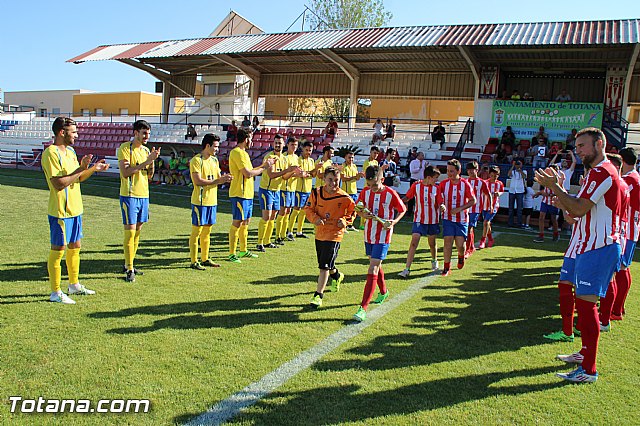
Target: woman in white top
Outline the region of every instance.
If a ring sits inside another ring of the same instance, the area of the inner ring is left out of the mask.
[[[372,139],[372,144],[374,144],[382,139],[382,131],[384,127],[384,126],[380,118],[378,118],[374,124],[373,127],[374,131]]]

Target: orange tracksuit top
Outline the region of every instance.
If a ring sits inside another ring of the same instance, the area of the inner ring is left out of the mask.
[[[325,192],[324,187],[313,189],[304,210],[307,218],[311,223],[315,223],[319,217],[324,221],[324,225],[316,225],[315,239],[322,241],[331,241],[340,242],[344,234],[344,228],[339,228],[337,224],[339,220],[343,220],[346,225],[351,224],[355,216],[355,204],[351,197],[342,189],[338,189],[336,193],[330,195]]]

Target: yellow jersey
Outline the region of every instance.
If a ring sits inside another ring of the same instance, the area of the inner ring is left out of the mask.
[[[310,193],[312,189],[313,179],[312,175],[307,177],[302,177],[296,178],[296,191],[306,193]],[[314,161],[312,157],[304,158],[299,156],[298,161],[298,166],[304,171],[310,173],[315,169],[315,165]]]
[[[192,182],[193,182],[193,174],[197,172],[202,179],[213,180],[217,179],[221,176],[221,172],[218,161],[216,157],[210,156],[206,159],[203,159],[202,154],[197,154],[190,160],[190,170]],[[208,206],[217,206],[217,185],[213,185],[199,186],[194,183],[191,199],[191,203],[195,205]]]
[[[287,191],[297,191],[297,183],[298,179],[293,177],[289,177],[291,178],[284,180],[285,182],[283,186],[282,190]],[[295,154],[286,154],[287,163],[287,167],[295,166],[299,166],[299,156]]]
[[[265,170],[262,175],[260,182],[260,188],[267,190],[276,191],[281,190],[285,182],[282,176],[273,178],[270,178],[266,170]],[[275,163],[272,167],[272,172],[280,172],[284,171],[287,167],[288,162],[286,157],[281,152],[279,155],[272,151],[265,156],[265,160],[272,157],[276,159]]]
[[[371,160],[368,158],[366,159],[363,165],[362,173],[366,173],[366,169],[370,166],[378,166],[379,164],[377,160]],[[366,180],[364,186],[368,186],[366,182]]]
[[[229,171],[233,178],[230,184],[229,195],[231,197],[237,197],[247,199],[254,199],[254,178],[252,177],[246,178],[241,171],[243,169],[252,170],[253,168],[249,154],[243,149],[236,147],[229,153]]]
[[[323,173],[326,168],[332,165],[332,163],[331,159],[324,161],[323,162],[322,157],[317,160],[316,160],[315,164],[322,164],[322,166],[318,169],[318,173]],[[316,182],[314,187],[317,188],[322,187],[324,184],[324,180],[316,175]]]
[[[62,190],[57,190],[51,181],[51,177],[58,177],[70,175],[80,167],[76,154],[73,148],[67,146],[64,152],[58,149],[56,145],[50,145],[43,153],[41,159],[42,168],[45,174],[50,193],[48,207],[48,215],[58,218],[67,218],[81,215],[83,212],[83,206],[81,196],[79,179]]]
[[[341,187],[347,194],[352,195],[357,193],[357,179],[355,179],[347,182],[343,180],[341,184]],[[344,164],[342,169],[341,176],[349,178],[356,176],[358,174],[358,170],[356,165],[352,163],[351,165]]]
[[[149,182],[148,169],[142,169],[135,173],[129,177],[123,177],[120,170],[120,178],[121,182],[120,189],[120,195],[126,197],[149,198]],[[145,162],[150,154],[150,150],[146,146],[142,145],[136,148],[133,146],[133,142],[126,142],[121,144],[117,151],[117,155],[118,161],[124,160],[128,161],[130,165],[135,166],[139,165]]]

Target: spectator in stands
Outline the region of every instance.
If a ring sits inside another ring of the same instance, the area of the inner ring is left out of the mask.
[[[424,177],[424,171],[427,166],[429,166],[429,162],[424,159],[424,152],[417,152],[416,158],[411,161],[409,165],[410,175],[410,187],[414,183],[423,179]],[[413,212],[415,201],[413,197],[408,204],[408,211]],[[415,150],[418,148],[412,148]]]
[[[551,99],[549,94],[547,93],[543,93],[542,98],[539,100],[544,101],[550,101]]]
[[[406,176],[411,179],[410,169],[410,165],[412,161],[416,159],[418,154],[417,147],[412,147],[412,149],[408,151],[408,152],[405,165],[406,171]]]
[[[181,177],[181,185],[185,185],[188,179],[190,179],[189,158],[186,157],[185,151],[180,151],[178,161],[178,172]]]
[[[197,136],[196,130],[195,129],[193,125],[189,123],[187,127],[187,131],[185,136],[185,140],[189,140],[193,141]]]
[[[381,166],[385,165],[389,166],[384,171],[384,179],[383,181],[384,185],[391,187],[392,186],[397,186],[396,181],[398,174],[398,169],[397,164],[394,160],[397,151],[393,148],[387,148],[385,157],[380,164]]]
[[[523,161],[525,165],[532,165],[533,163],[533,159],[536,153],[537,145],[531,145],[529,149],[526,152],[526,156],[524,157],[524,161]]]
[[[497,99],[504,100],[508,100],[510,99],[510,95],[509,97],[507,90],[503,90],[502,93],[501,97]]]
[[[512,162],[512,165],[508,172],[509,184],[509,207],[508,226],[513,227],[515,226],[524,227],[522,216],[524,197],[526,190],[527,174],[523,167],[522,161],[518,158]],[[514,214],[517,210],[517,226],[514,221]]]
[[[533,158],[532,164],[534,169],[545,168],[547,163],[548,148],[544,142],[544,138],[538,138],[538,143],[535,147],[535,154]]]
[[[323,141],[328,137],[332,139],[336,137],[338,128],[338,124],[332,115],[331,117],[330,115],[329,120],[322,133]]]
[[[390,119],[387,125],[386,126],[385,132],[382,137],[382,140],[386,140],[388,138],[393,140],[395,137],[395,129],[396,127],[394,123],[393,125],[393,119]]]
[[[175,184],[181,180],[182,175],[178,172],[179,159],[176,157],[174,152],[171,152],[169,162],[169,184]]]
[[[503,133],[500,144],[496,151],[496,161],[502,163],[511,161],[512,155],[515,148],[515,134],[513,131],[511,126],[507,126],[506,130]]]
[[[513,90],[511,97],[511,100],[517,101],[521,100],[521,97],[518,91],[519,90]]]
[[[236,141],[237,139],[237,133],[238,129],[236,125],[236,121],[232,120],[230,125],[228,126],[227,131],[227,140]]]
[[[525,92],[522,98],[522,100],[527,101],[534,101],[534,97],[530,94],[531,93]]]
[[[538,140],[542,139],[545,145],[547,144],[548,140],[548,135],[545,131],[545,127],[541,126],[540,125],[538,133],[532,138],[532,143],[537,145],[538,141]]]
[[[243,120],[241,123],[241,128],[246,131],[250,131],[251,129],[251,121],[247,118],[249,117],[245,115]]]
[[[556,101],[559,102],[569,102],[572,100],[570,94],[567,93],[566,89],[562,89],[560,94],[556,97]]]
[[[572,149],[575,144],[577,129],[573,128],[575,129],[572,129],[570,134],[567,136],[566,141],[566,145],[565,145],[567,149]]]
[[[254,116],[252,122],[252,132],[255,133],[260,131],[259,125],[261,125],[257,116]]]
[[[375,144],[380,141],[382,140],[382,131],[384,127],[384,126],[380,118],[379,119],[378,117],[373,126],[374,132],[373,132],[371,144]]]
[[[166,185],[169,175],[169,171],[166,163],[162,157],[158,156],[158,157],[155,161],[154,169],[157,174],[157,180],[154,181],[154,183],[159,184]]]
[[[432,136],[432,142],[435,143],[440,140],[440,149],[442,149],[445,143],[445,137],[446,131],[443,125],[442,126],[442,121],[438,121],[438,125],[434,128],[431,134]]]

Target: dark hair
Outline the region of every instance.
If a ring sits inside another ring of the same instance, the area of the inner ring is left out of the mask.
[[[243,129],[239,129],[237,132],[236,139],[237,137],[237,143],[245,143],[248,137],[247,132]]]
[[[602,140],[605,145],[606,145],[607,139],[606,141],[606,136],[604,134],[601,130],[594,127],[590,127],[582,129],[576,133],[576,139],[580,137],[580,136],[587,135],[591,137],[594,144],[599,140]]]
[[[146,130],[150,130],[151,128],[150,124],[145,120],[136,120],[138,121],[134,122],[133,127],[134,133],[135,131]]]
[[[623,159],[622,158],[619,154],[607,153],[609,154],[606,154],[607,159],[613,163],[618,169],[622,166]]]
[[[489,173],[497,173],[499,176],[500,172],[500,168],[499,167],[494,165],[489,168]]]
[[[205,149],[207,145],[213,146],[213,143],[217,141],[218,142],[220,141],[220,137],[218,135],[209,133],[205,135],[204,136],[201,143],[202,149]]]
[[[436,177],[440,176],[441,173],[439,169],[436,167],[430,165],[426,167],[424,171],[424,177]]]
[[[182,150],[178,153],[181,154],[185,154],[187,153],[183,150]]]
[[[466,170],[475,169],[477,170],[478,168],[478,163],[476,161],[472,161],[466,164]]]
[[[638,160],[638,157],[636,152],[634,148],[632,147],[625,147],[619,151],[619,155],[620,155],[625,164],[635,166]]]
[[[335,176],[339,175],[339,171],[336,167],[330,166],[324,169],[324,176],[326,176],[328,174],[332,174]]]
[[[291,143],[292,142],[296,142],[298,141],[296,137],[292,135],[288,136],[287,140],[287,144]]]
[[[344,157],[346,158],[347,155],[352,154],[350,155],[355,155],[354,152],[355,151],[349,150],[348,150],[344,152]]]
[[[380,152],[380,148],[379,147],[374,145],[374,146],[371,147],[370,152],[377,151],[375,152]]]
[[[55,135],[57,135],[60,131],[66,127],[74,125],[76,125],[76,123],[73,119],[66,117],[57,117],[54,121],[52,125],[52,130]]]
[[[379,172],[379,166],[375,165],[372,165],[368,166],[365,172],[365,179],[369,180],[373,179],[377,179]]]
[[[307,140],[304,140],[303,144],[302,142],[302,147],[305,148],[305,147],[309,147],[313,148],[313,143]]]
[[[334,148],[329,145],[328,145],[324,147],[322,151],[324,155],[324,153],[334,150],[332,149]]]
[[[395,149],[393,148],[388,148],[386,151],[386,155],[393,154],[395,151]]]
[[[284,139],[284,137],[280,134],[278,133],[274,136],[274,140],[277,139]]]
[[[461,166],[460,162],[456,159],[452,159],[448,161],[447,160],[447,165],[450,165],[455,167],[458,172],[461,170]]]

